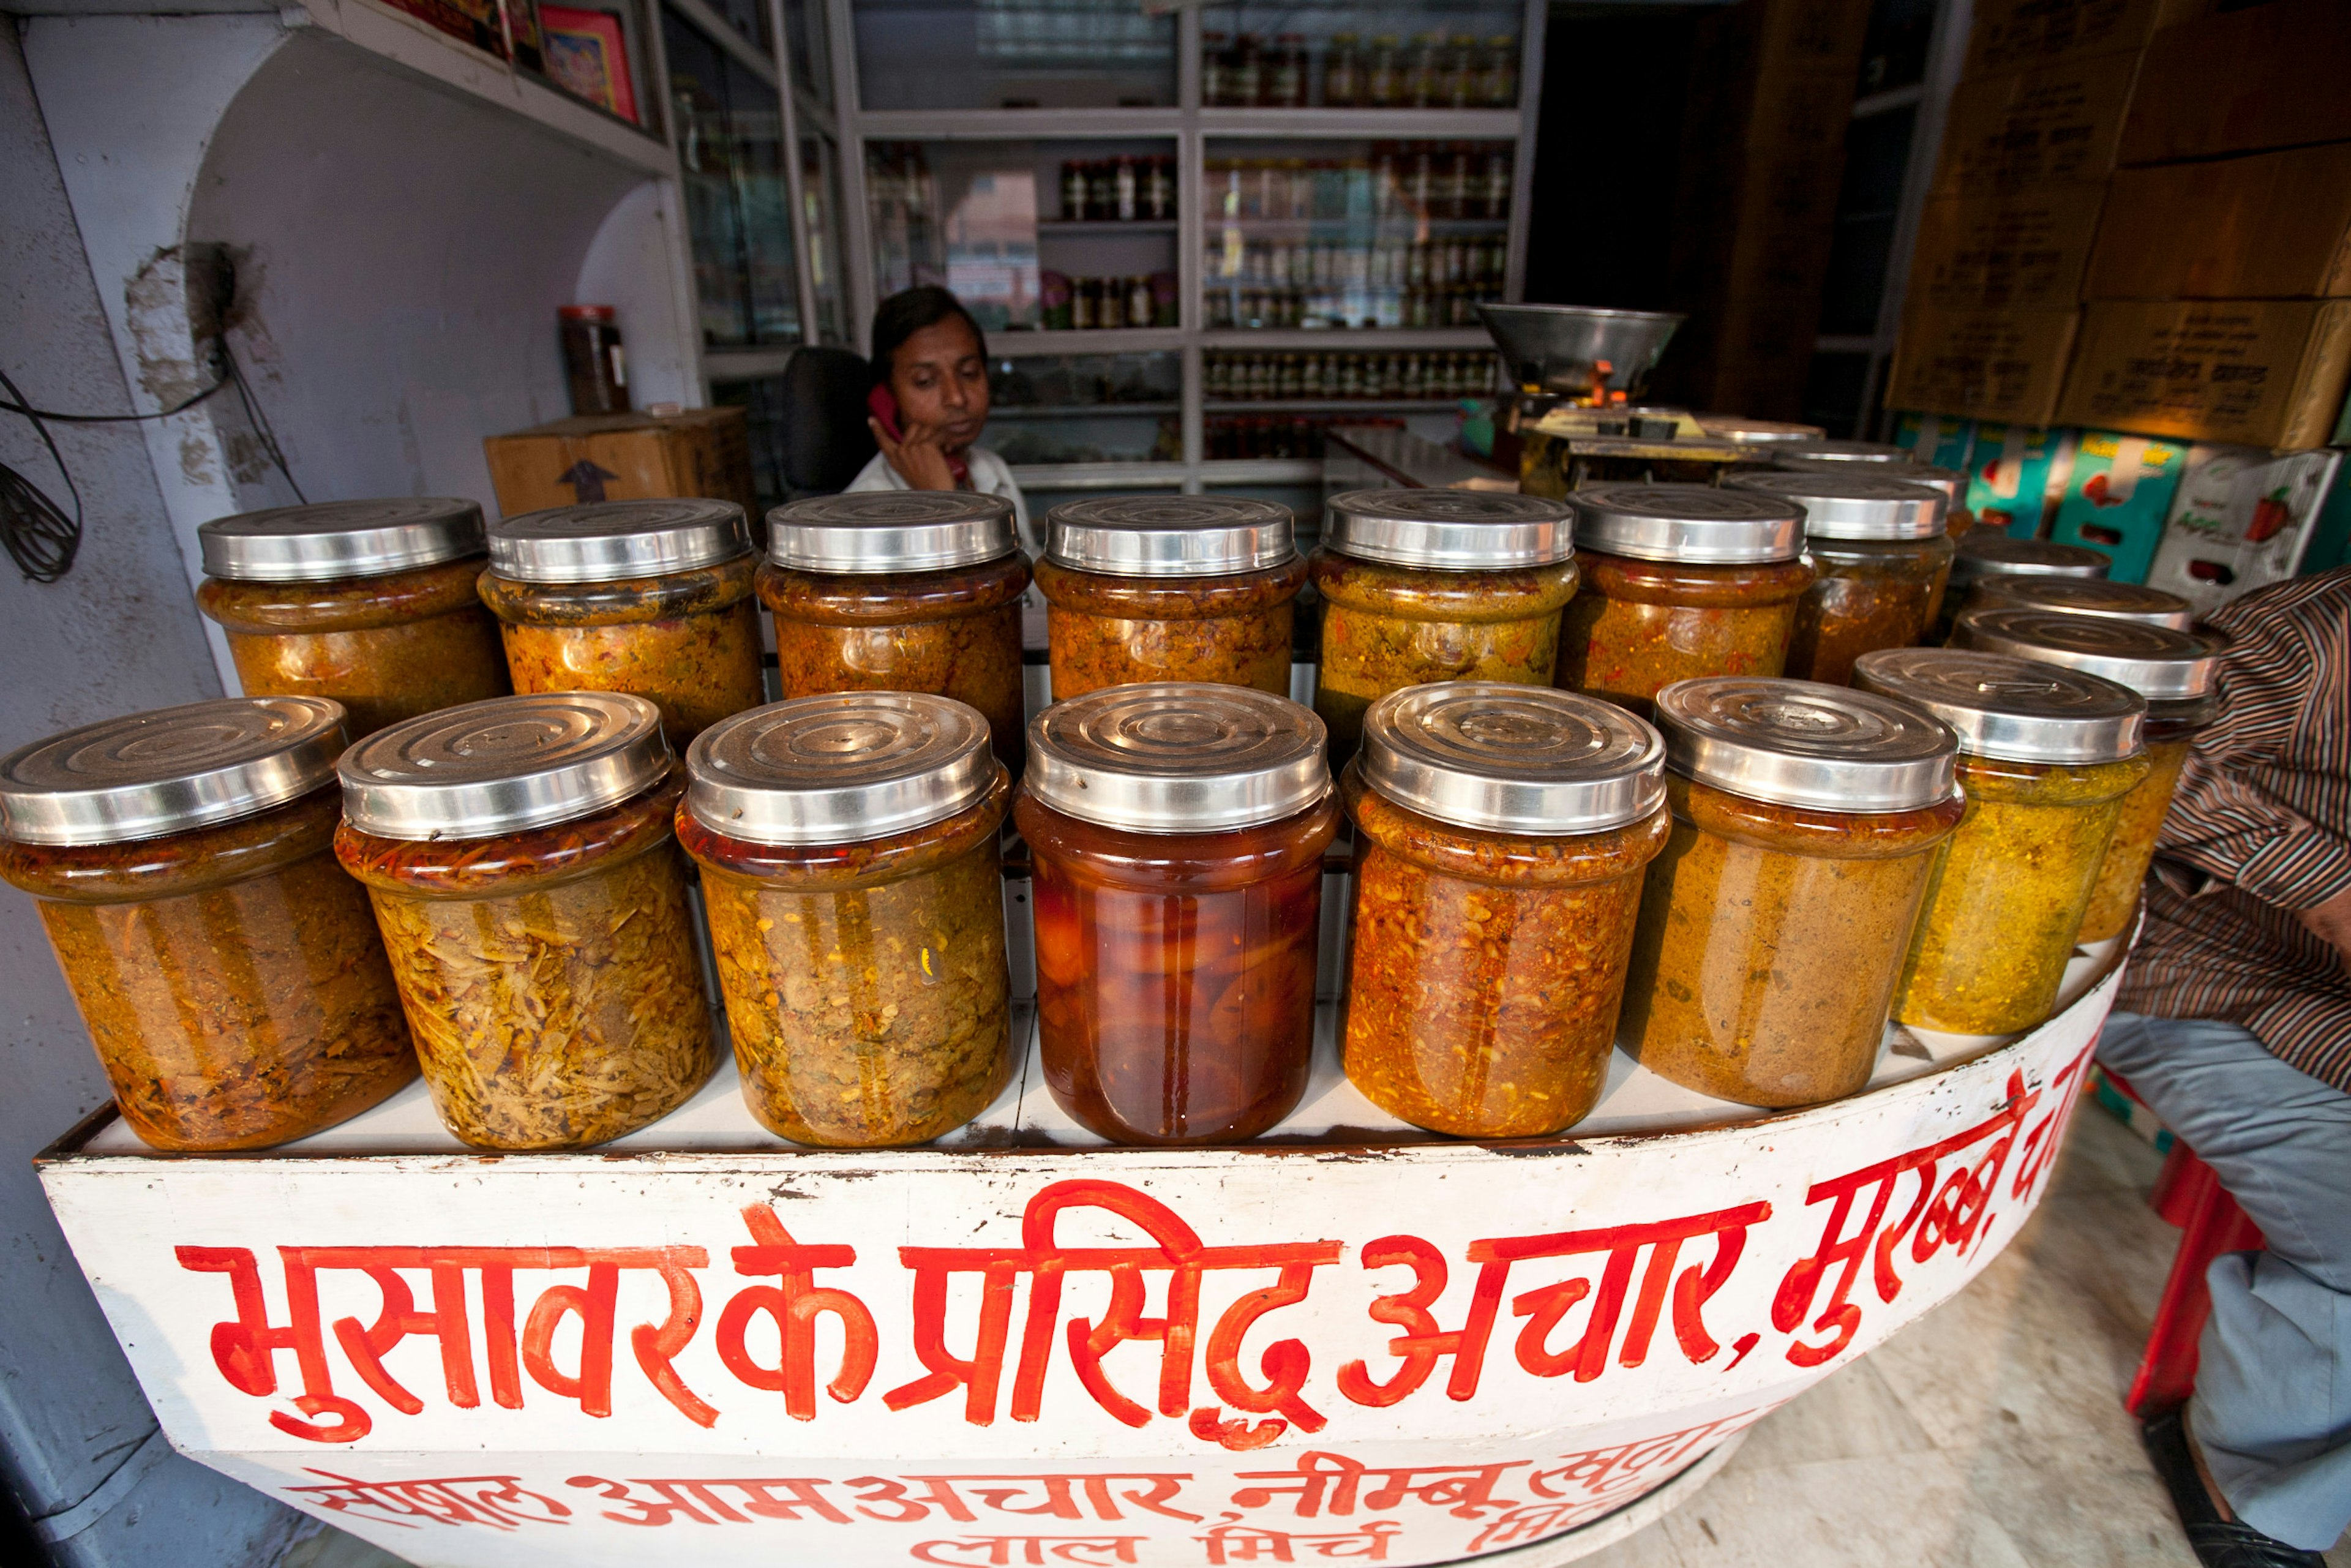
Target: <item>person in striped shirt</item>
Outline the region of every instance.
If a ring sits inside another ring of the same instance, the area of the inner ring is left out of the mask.
[[[2207,1164],[2267,1238],[2267,1251],[2220,1256],[2209,1270],[2212,1313],[2200,1342],[2197,1392],[2187,1408],[2148,1421],[2146,1439],[2201,1562],[2222,1568],[2314,1568],[2351,1522],[2351,568],[2260,589],[2214,613],[2206,628],[2227,638],[2217,721],[2196,738],[2146,888],[2146,920],[2098,1054]]]

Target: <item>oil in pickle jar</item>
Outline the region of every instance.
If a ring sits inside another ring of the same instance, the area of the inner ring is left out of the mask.
[[[1356,830],[1352,935],[1341,1034],[1347,1077],[1375,1105],[1406,1122],[1440,1133],[1486,1139],[1548,1135],[1579,1122],[1599,1100],[1616,1032],[1645,871],[1667,841],[1663,741],[1649,725],[1606,700],[1547,688],[1494,683],[1440,683],[1387,695],[1366,713],[1363,747],[1340,780],[1343,802]]]
[[[235,515],[204,524],[197,529],[204,577],[196,596],[201,612],[223,628],[245,695],[322,696],[342,703],[351,740],[422,713],[506,694],[511,688],[496,624],[475,591],[486,548],[482,510],[472,501],[454,498],[391,498],[320,503]]]
[[[1986,528],[1971,531],[1957,542],[1946,599],[1929,640],[1939,643],[1947,641],[1959,612],[1976,607],[1972,595],[1979,581],[1993,576],[2050,578],[2081,580],[2106,579],[2112,559],[2104,552],[2085,547],[2019,537]]]
[[[853,691],[911,691],[947,696],[969,705],[987,717],[997,758],[1019,772],[1024,706],[1020,601],[1030,580],[1029,561],[1019,546],[1015,510],[1005,497],[971,492],[878,491],[808,498],[770,511],[768,559],[757,575],[757,592],[772,615],[777,641],[780,695],[787,698]]]
[[[313,1134],[379,1103],[416,1077],[416,1060],[390,967],[364,894],[336,864],[331,843],[341,810],[334,763],[343,746],[344,709],[329,699],[282,696],[215,700],[139,714],[66,731],[0,758],[0,877],[31,894],[125,1120],[144,1143],[162,1150],[210,1153],[265,1147]]]
[[[675,820],[680,841],[701,869],[704,898],[744,1097],[754,1116],[771,1132],[799,1143],[840,1148],[922,1144],[974,1119],[1009,1084],[1015,1067],[1002,899],[1000,833],[1010,807],[1010,775],[993,757],[986,718],[966,704],[927,694],[841,694],[794,699],[738,715],[703,733],[687,753],[688,788]]]
[[[1956,737],[1934,717],[1881,695],[1786,679],[1716,677],[1680,682],[1660,693],[1656,710],[1667,749],[1673,834],[1647,878],[1626,993],[1624,1036],[1643,1066],[1672,1082],[1721,1099],[1775,1108],[1818,1103],[1860,1091],[1875,1071],[1892,999],[1938,851],[1960,823],[1965,805],[1955,787]]]
[[[1270,1129],[1296,1106],[1307,1087],[1312,1041],[1322,859],[1342,819],[1327,769],[1324,726],[1304,706],[1248,687],[1176,683],[1111,687],[1050,706],[1029,725],[1029,768],[1015,799],[1014,821],[1030,849],[1043,1079],[1059,1106],[1085,1128],[1116,1144],[1173,1145],[1237,1143]]]
[[[1963,612],[1994,610],[2032,610],[2075,616],[2135,622],[2186,632],[2195,630],[2197,617],[2193,605],[2183,597],[2144,585],[2098,578],[1995,574],[1976,579]]]
[[[1951,645],[2044,662],[2103,677],[2139,694],[2148,704],[2144,740],[2150,770],[2123,800],[2115,830],[2076,941],[2103,942],[2123,935],[2133,920],[2168,809],[2184,770],[2194,738],[2219,716],[2218,674],[2223,648],[2215,641],[2170,627],[2130,620],[2019,609],[1975,609],[1961,615]],[[2133,585],[2091,581],[2069,587],[2128,588]]]
[[[1915,646],[1922,641],[1940,608],[1955,549],[1945,528],[1946,499],[1940,492],[1908,480],[1907,467],[1847,465],[1842,473],[1777,472],[1731,476],[1725,486],[1791,500],[1804,509],[1805,557],[1819,575],[1799,601],[1783,674],[1835,685],[1849,685],[1854,659],[1877,648]]]
[[[674,842],[674,814],[686,780],[666,746],[655,705],[632,694],[580,692],[508,696],[421,716],[352,746],[340,760],[344,821],[335,835],[335,853],[369,893],[434,1105],[449,1132],[474,1147],[507,1151],[586,1148],[652,1124],[701,1088],[715,1066],[714,1031],[688,912],[685,863]]]
[[[1341,767],[1355,751],[1365,710],[1389,692],[1444,679],[1551,685],[1559,647],[1561,611],[1578,591],[1573,515],[1560,501],[1517,494],[1424,488],[1342,492],[1328,501],[1322,546],[1310,559],[1310,575],[1322,602],[1315,708],[1328,728],[1332,761]]]
[[[480,598],[497,617],[515,692],[616,691],[647,697],[660,709],[664,735],[680,752],[706,727],[763,702],[762,643],[754,593],[755,561],[741,507],[717,499],[630,499],[559,507],[503,519],[488,530],[489,567],[477,580]]]
[[[1778,676],[1783,672],[1801,601],[1817,575],[1804,559],[1803,510],[1792,502],[1766,494],[1692,484],[1621,484],[1589,488],[1573,494],[1585,591],[1562,615],[1558,685],[1608,698],[1646,716],[1659,690],[1677,681],[1714,674]]]
[[[1293,515],[1279,504],[1239,497],[1170,495],[1088,498],[1058,505],[1048,515],[1048,549],[1034,571],[1047,604],[1052,695],[1059,701],[1110,685],[1154,682],[1203,682],[1249,686],[1286,696],[1290,689],[1294,601],[1307,578],[1307,563],[1295,552]]]
[[[1895,998],[1893,1016],[1903,1024],[1961,1035],[2001,1035],[2035,1028],[2053,1011],[2125,799],[2151,770],[2144,747],[2146,700],[2111,681],[2053,664],[1970,649],[1882,650],[1857,662],[1855,685],[1920,707],[1949,726],[1959,737],[1957,778],[1969,800],[1963,821],[1939,853]]]

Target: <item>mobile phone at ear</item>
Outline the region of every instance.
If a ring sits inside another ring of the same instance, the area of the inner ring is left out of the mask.
[[[903,442],[904,438],[899,424],[900,411],[893,392],[885,385],[876,385],[869,391],[866,406],[886,438],[893,444]]]

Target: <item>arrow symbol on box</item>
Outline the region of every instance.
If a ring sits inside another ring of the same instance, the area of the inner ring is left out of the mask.
[[[583,457],[559,477],[558,482],[574,488],[576,504],[602,503],[606,499],[605,482],[620,476]]]

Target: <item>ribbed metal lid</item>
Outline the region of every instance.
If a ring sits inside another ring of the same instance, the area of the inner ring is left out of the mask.
[[[1711,438],[1743,444],[1777,446],[1822,439],[1824,434],[1821,427],[1799,423],[1761,420],[1744,416],[1700,413],[1694,416],[1700,428]]]
[[[1280,696],[1249,688],[1200,682],[1114,685],[1053,705],[1030,721],[1025,788],[1052,808],[1091,822],[1144,832],[1189,832],[1237,829],[1277,821],[1309,808],[1329,789],[1325,727],[1311,710]]]
[[[2134,621],[2084,616],[2040,609],[1973,609],[1959,616],[1951,644],[2047,663],[2104,677],[2154,701],[2197,700],[2215,693],[2222,647],[2219,643],[2174,629]]]
[[[1676,682],[1658,692],[1656,710],[1665,740],[1668,766],[1678,774],[1737,796],[1787,806],[1869,814],[1919,810],[1951,798],[1959,739],[1948,727],[1908,705],[1863,692],[1791,679],[1713,675]]]
[[[0,759],[0,837],[29,844],[65,846],[138,841],[253,816],[303,796],[330,780],[344,743],[344,706],[332,700],[298,695],[212,700],[117,717],[68,730],[18,748]]]
[[[2112,559],[2104,552],[2083,547],[2013,537],[2005,533],[1978,528],[1959,538],[1949,581],[1954,588],[1970,583],[1981,577],[1996,574],[2105,578]]]
[[[659,780],[672,763],[655,705],[641,696],[619,693],[571,692],[506,696],[435,711],[371,735],[345,752],[339,766],[347,821],[364,832],[401,840],[473,839],[524,831],[585,817],[627,799]]]
[[[627,500],[565,507],[525,514],[492,524],[487,539],[492,571],[507,579],[537,583],[590,583],[653,577],[709,566],[748,554],[750,543],[743,508],[732,503],[709,498]]]
[[[1651,726],[1611,702],[1574,693],[1506,682],[1442,682],[1405,688],[1383,695],[1364,714],[1361,755],[1364,783],[1391,801],[1447,824],[1546,835],[1594,832],[1637,821],[1655,811],[1663,800],[1664,742]]]
[[[1196,577],[1251,572],[1280,565],[1295,557],[1294,519],[1290,508],[1272,502],[1239,497],[1166,495],[1092,497],[1059,504],[1048,513],[1048,559],[1074,570],[1135,577]]]
[[[474,501],[453,497],[392,497],[321,503],[243,513],[204,523],[198,530],[203,567],[208,576],[232,581],[315,581],[379,576],[480,555],[485,549],[483,511]]]
[[[2000,760],[2083,765],[2124,759],[2140,753],[2147,704],[2138,695],[2111,681],[2050,664],[1971,650],[1909,648],[1882,650],[1865,654],[1855,663],[1855,686],[1900,698],[1928,711],[1957,733],[1961,753]]]
[[[1768,472],[1729,476],[1724,486],[1779,497],[1802,507],[1806,537],[1863,540],[1901,540],[1939,537],[1945,532],[1946,499],[1939,492],[1875,470],[1848,465],[1840,473]]]
[[[1627,484],[1591,487],[1572,494],[1578,536],[1588,549],[1642,559],[1707,564],[1754,564],[1792,559],[1802,554],[1805,512],[1796,503],[1755,492],[1687,484]]]
[[[2197,618],[2193,605],[2179,596],[2142,585],[2103,579],[2036,576],[1997,573],[1976,579],[1970,609],[2035,609],[2073,615],[2131,621],[2188,632],[2193,629]]]
[[[769,561],[781,568],[820,572],[863,573],[947,569],[995,560],[1018,549],[1017,521],[1008,498],[977,492],[873,491],[806,498],[769,512]]]
[[[1857,441],[1823,439],[1790,444],[1774,449],[1773,461],[1783,467],[1803,461],[1851,464],[1913,464],[1916,460],[1911,449],[1887,444]]]
[[[930,694],[852,693],[799,698],[737,714],[702,732],[688,748],[686,808],[705,826],[731,837],[773,845],[864,842],[943,821],[984,798],[998,773],[985,717],[965,703]]]
[[[1573,558],[1574,539],[1573,514],[1562,502],[1505,492],[1421,488],[1347,491],[1329,498],[1322,541],[1332,550],[1355,558],[1392,564],[1457,570],[1504,570],[1556,564]]]
[[[1898,476],[1903,482],[1924,485],[1936,489],[1946,497],[1948,509],[1963,508],[1969,476],[1962,471],[1914,463],[1900,470]]]

